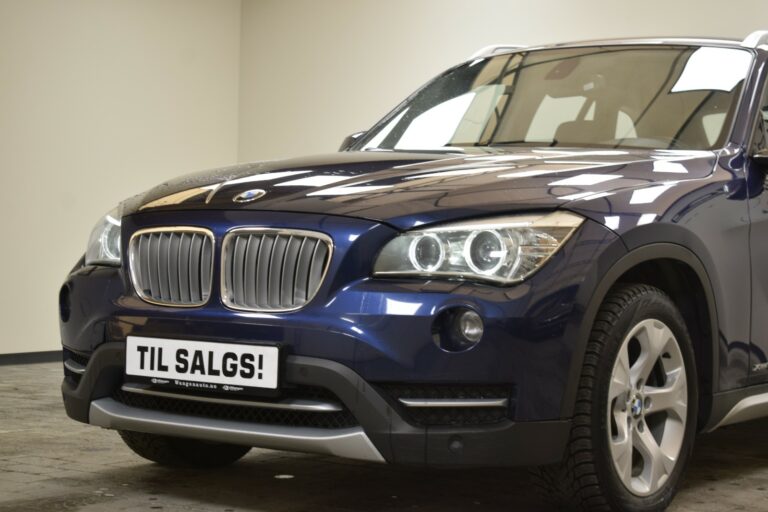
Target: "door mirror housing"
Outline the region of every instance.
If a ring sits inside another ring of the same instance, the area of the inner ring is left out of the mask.
[[[339,148],[340,152],[349,150],[359,139],[367,133],[366,131],[359,131],[361,132],[356,132],[346,137]]]

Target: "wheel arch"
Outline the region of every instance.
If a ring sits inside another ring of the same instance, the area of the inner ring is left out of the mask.
[[[600,306],[611,288],[619,282],[637,282],[656,286],[668,294],[680,309],[686,322],[693,342],[699,376],[700,389],[699,426],[704,426],[712,410],[712,399],[718,376],[719,361],[718,338],[718,320],[715,296],[711,281],[703,263],[692,251],[678,244],[664,242],[644,245],[630,251],[615,261],[599,279],[595,287],[587,287],[592,294],[582,302],[585,306],[578,326],[574,334],[576,342],[570,367],[561,413],[564,418],[573,417],[579,380],[589,337]],[[698,293],[691,294],[691,287]]]

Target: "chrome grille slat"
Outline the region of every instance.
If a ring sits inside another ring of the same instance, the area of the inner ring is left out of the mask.
[[[169,238],[163,233],[159,234],[158,255],[158,270],[160,289],[159,298],[161,301],[168,302],[170,297],[170,285],[168,263],[168,256],[169,252],[168,245]]]
[[[140,256],[138,261],[146,261],[149,256],[149,240],[145,237],[141,237],[139,240],[139,250]],[[141,265],[139,270],[139,274],[143,283],[150,283],[151,279],[149,267],[146,265]]]
[[[221,281],[223,302],[230,308],[249,311],[289,311],[301,308],[314,297],[321,285],[331,259],[332,241],[328,236],[321,233],[297,230],[262,228],[240,228],[232,231],[224,237]]]
[[[150,234],[147,241],[148,249],[148,258],[144,263],[147,267],[150,277],[150,296],[157,297],[160,293],[160,281],[158,273],[159,269],[153,265],[149,265],[149,261],[157,261],[158,256],[159,240],[157,236]]]
[[[264,235],[262,237],[262,245],[257,262],[257,276],[254,285],[256,289],[256,302],[253,306],[260,305],[264,305],[261,307],[266,307],[268,300],[268,286],[265,284],[268,283],[268,274],[269,268],[268,261],[271,256],[274,241],[272,237]],[[262,283],[262,286],[256,286],[255,283]],[[229,264],[227,261],[225,265]]]
[[[280,267],[279,278],[276,283],[277,291],[277,302],[280,304],[284,303],[284,295],[283,291],[284,287],[283,282],[286,276],[285,272],[286,268],[286,258],[288,257],[289,249],[290,244],[293,236],[288,236],[284,246],[282,254],[280,260]]]
[[[309,269],[312,255],[314,252],[317,242],[314,240],[306,240],[307,243],[305,244],[300,253],[296,284],[294,288],[294,292],[296,296],[295,301],[302,301],[306,300]]]
[[[189,271],[191,295],[191,302],[197,302],[201,301],[202,295],[200,281],[200,274],[198,270],[200,263],[200,254],[202,246],[202,237],[195,234],[193,234],[190,249],[190,262]]]
[[[178,257],[180,237],[179,235],[172,233],[168,235],[169,239],[168,246],[168,264],[169,290],[170,300],[175,303],[181,301],[180,286],[178,272]]]
[[[312,256],[308,279],[307,290],[306,292],[308,296],[310,295],[312,290],[319,286],[320,281],[322,277],[324,262],[326,254],[326,247],[322,244],[316,244],[315,249]]]
[[[281,284],[280,301],[286,303],[293,303],[294,299],[293,286],[295,281],[294,278],[297,264],[298,250],[302,240],[291,235],[286,250],[283,265]]]
[[[203,290],[201,293],[201,299],[207,301],[207,298],[210,293],[213,273],[213,237],[204,237],[202,245],[201,264],[199,268],[200,274],[200,283],[207,283],[207,290]]]
[[[244,294],[243,286],[244,282],[244,265],[233,265],[232,287],[234,295],[241,301]],[[238,238],[235,243],[234,252],[233,257],[239,260],[245,260],[245,253],[247,246],[247,241],[243,241],[243,238]]]
[[[260,236],[249,234],[248,237],[248,243],[246,251],[245,268],[245,282],[250,283],[256,283],[256,264],[262,237]],[[245,303],[255,303],[256,299],[256,286],[248,286],[246,289]]]
[[[212,232],[204,229],[191,227],[170,227],[139,230],[132,236],[129,245],[129,262],[131,279],[138,295],[145,301],[155,304],[180,307],[198,306],[207,302],[212,289],[213,255],[214,244]]]
[[[268,282],[268,306],[271,308],[281,308],[280,301],[281,278],[282,266],[287,242],[285,236],[277,235],[273,246],[272,255],[270,259],[270,268],[268,272],[269,279]]]
[[[191,302],[190,283],[189,274],[188,276],[190,254],[191,240],[189,236],[181,237],[179,252],[178,269],[178,276],[180,288],[180,300],[187,303]]]

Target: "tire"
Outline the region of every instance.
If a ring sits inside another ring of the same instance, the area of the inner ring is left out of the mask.
[[[612,289],[602,304],[592,329],[580,378],[570,439],[563,461],[557,465],[534,470],[535,481],[547,500],[560,510],[587,511],[652,512],[665,510],[673,499],[691,454],[695,437],[698,406],[698,387],[693,348],[684,320],[673,302],[659,289],[643,284],[620,284]]]
[[[120,436],[126,445],[139,456],[161,465],[171,467],[196,468],[211,468],[224,466],[234,463],[250,451],[250,447],[220,443],[214,443],[191,439],[172,437],[129,431],[119,431]]]

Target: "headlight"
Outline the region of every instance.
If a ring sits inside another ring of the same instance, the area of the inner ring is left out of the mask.
[[[374,276],[405,276],[440,277],[485,280],[503,284],[518,282],[529,276],[544,264],[572,234],[584,219],[577,215],[565,212],[556,212],[544,215],[526,215],[456,223],[408,232],[400,235],[386,245],[378,257],[374,267]]]
[[[88,265],[96,264],[103,265],[120,265],[121,261],[121,240],[120,236],[121,228],[121,213],[118,207],[103,217],[92,230],[89,240],[85,258],[85,263]]]

